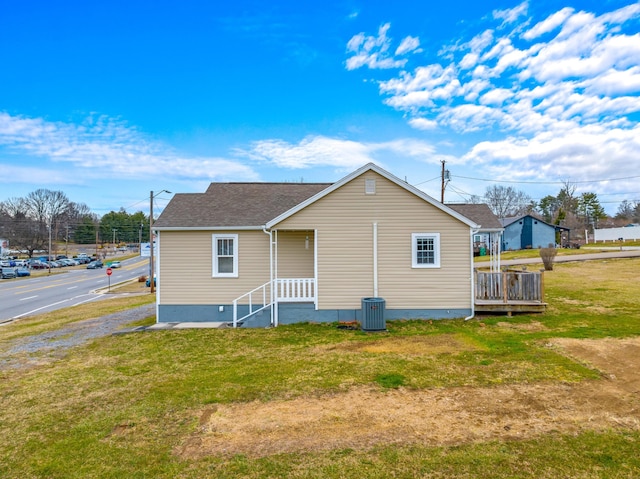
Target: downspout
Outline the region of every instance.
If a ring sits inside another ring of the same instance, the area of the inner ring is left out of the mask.
[[[269,236],[269,247],[270,281],[270,299],[271,324],[274,325],[276,319],[274,315],[274,282],[273,259],[273,251],[272,234],[271,230],[267,230],[265,225],[263,228],[263,232]]]
[[[379,293],[378,290],[378,225],[376,221],[373,224],[373,296],[377,298]]]
[[[478,229],[470,229],[470,246],[471,274],[470,278],[471,288],[471,315],[464,318],[464,322],[474,318],[475,314],[475,280],[474,282],[475,274],[474,262],[473,251],[473,239],[474,235],[478,233],[480,227],[478,224]]]

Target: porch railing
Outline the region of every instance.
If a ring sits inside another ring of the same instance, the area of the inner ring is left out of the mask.
[[[315,302],[316,298],[315,278],[280,278],[273,281],[268,282],[243,295],[233,300],[233,328],[237,327],[238,323],[251,316],[263,310],[272,306],[271,297],[271,288],[273,283],[274,289],[274,302]],[[249,306],[249,312],[240,318],[238,316],[238,304]],[[260,299],[262,299],[261,305],[254,304]]]
[[[507,303],[510,302],[542,302],[544,294],[543,272],[512,271],[490,272],[477,271],[475,285],[475,300]]]
[[[282,302],[310,302],[315,301],[315,278],[281,278],[276,280],[276,290],[277,301]]]

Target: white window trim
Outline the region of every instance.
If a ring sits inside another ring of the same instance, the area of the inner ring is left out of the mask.
[[[440,233],[412,233],[412,245],[411,249],[412,253],[412,268],[430,268],[428,269],[440,268]],[[434,241],[434,263],[430,264],[417,264],[417,240],[420,238],[432,238]]]
[[[220,277],[237,278],[238,276],[238,254],[239,249],[238,234],[213,234],[212,237],[212,277],[222,278]],[[217,242],[221,239],[232,239],[234,244],[233,259],[233,273],[218,273],[218,265]]]
[[[376,180],[373,178],[369,178],[365,179],[365,194],[370,195],[375,195],[376,193]]]

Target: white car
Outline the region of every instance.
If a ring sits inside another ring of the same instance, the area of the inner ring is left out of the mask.
[[[111,268],[120,268],[121,266],[121,262],[119,261],[112,261],[109,266]]]

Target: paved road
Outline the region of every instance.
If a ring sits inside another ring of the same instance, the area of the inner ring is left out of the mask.
[[[605,252],[595,253],[588,253],[573,255],[560,255],[556,256],[554,262],[556,263],[582,261],[607,259],[616,258],[623,258],[640,257],[640,249],[627,249],[623,250],[613,250]],[[501,260],[501,266],[506,266],[543,263],[540,257],[537,258],[527,258],[512,260]],[[475,267],[478,268],[490,267],[490,262],[483,262],[481,263],[475,263]]]
[[[86,268],[64,269],[57,274],[26,278],[0,280],[0,324],[24,317],[52,311],[58,309],[100,299],[104,296],[95,291],[123,281],[148,274],[148,258],[133,258],[122,262],[122,267],[113,269],[110,279],[106,273],[106,269],[87,270]]]

